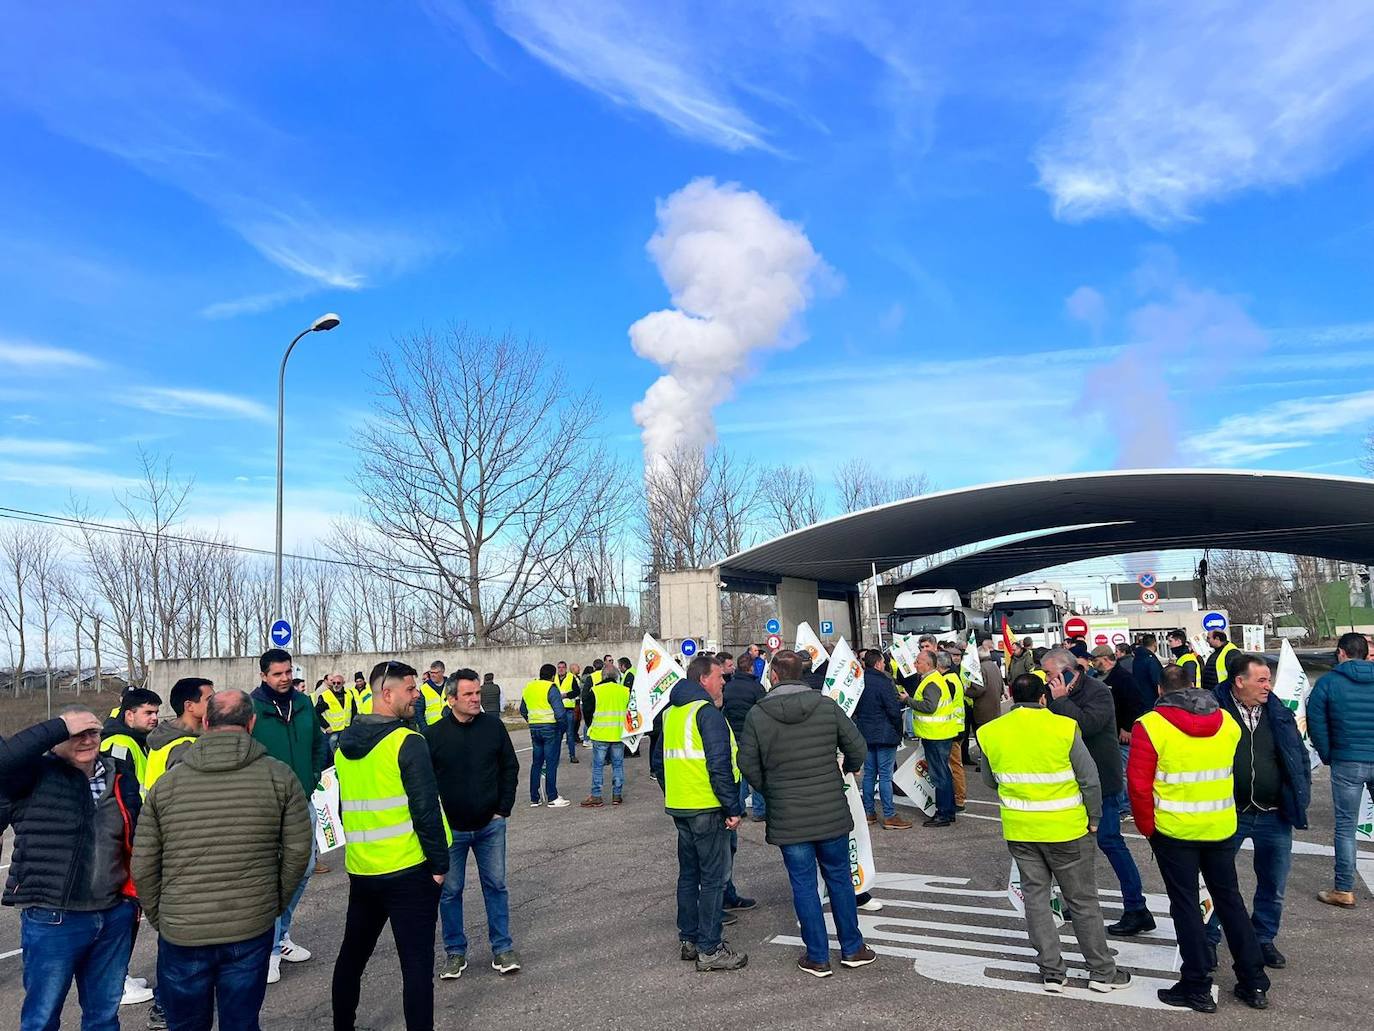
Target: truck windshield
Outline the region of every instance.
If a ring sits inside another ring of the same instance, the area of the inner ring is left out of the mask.
[[[892,613],[889,619],[889,629],[890,633],[909,634],[938,634],[954,630],[953,610],[949,608],[940,609],[899,610]]]
[[[1040,633],[1057,623],[1057,608],[1048,602],[1029,601],[1021,603],[1000,603],[994,606],[991,618],[991,625],[995,631],[999,631],[1004,617],[1013,633]]]

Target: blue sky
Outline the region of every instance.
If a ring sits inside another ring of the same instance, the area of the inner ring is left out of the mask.
[[[753,193],[802,233],[820,259],[782,345],[753,348],[713,415],[722,442],[761,460],[809,463],[823,480],[838,461],[861,455],[897,474],[925,470],[939,487],[1118,465],[1214,465],[1356,474],[1374,412],[1374,119],[1374,7],[1336,0],[1314,13],[1286,3],[980,5],[623,3],[615,0],[256,5],[154,12],[153,5],[30,4],[10,11],[0,42],[0,293],[0,492],[10,504],[57,512],[74,491],[100,509],[134,471],[139,443],[196,477],[195,517],[257,546],[270,542],[276,361],[286,341],[321,311],[339,311],[344,325],[299,347],[290,367],[288,541],[309,542],[352,505],[348,433],[367,410],[369,354],[397,335],[454,321],[534,336],[605,396],[609,431],[629,458],[641,452],[632,406],[663,371],[631,350],[629,326],[674,302],[646,245],[659,227],[657,205],[703,176]]]

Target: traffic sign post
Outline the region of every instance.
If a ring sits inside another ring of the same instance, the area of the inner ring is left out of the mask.
[[[768,636],[766,643],[770,651],[777,652],[782,646],[782,638],[775,633]]]
[[[1227,618],[1221,612],[1213,611],[1208,613],[1203,617],[1202,624],[1204,629],[1210,632],[1217,631],[1226,631],[1228,624]]]
[[[1158,591],[1153,588],[1143,588],[1140,593],[1140,600],[1144,605],[1153,606],[1159,602],[1159,596]]]
[[[820,621],[820,633],[823,635],[834,635],[834,625],[832,621]]]
[[[1067,638],[1081,638],[1086,637],[1088,630],[1088,625],[1085,619],[1079,616],[1072,616],[1065,621],[1064,626],[1064,633]]]
[[[765,625],[765,630],[768,635],[779,635],[781,630],[781,625],[779,619],[773,618],[767,621]]]
[[[272,625],[269,632],[269,639],[274,647],[285,647],[290,644],[293,636],[293,631],[290,623],[284,619],[278,619]]]
[[[682,641],[680,645],[680,650],[682,655],[687,658],[694,656],[697,650],[697,645],[694,639],[688,638]]]

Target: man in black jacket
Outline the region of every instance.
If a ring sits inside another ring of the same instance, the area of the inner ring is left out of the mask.
[[[748,654],[742,654],[732,676],[728,676],[723,691],[722,712],[737,741],[740,737],[750,709],[767,695],[764,686],[748,671],[753,667]],[[765,818],[766,804],[761,793],[751,789],[747,780],[742,777],[740,783],[741,808],[750,808],[753,822],[762,822]],[[719,657],[723,660],[728,657],[723,651]],[[752,793],[752,807],[748,806]]]
[[[1108,933],[1127,937],[1154,929],[1156,924],[1148,910],[1139,871],[1121,833],[1121,814],[1126,806],[1124,771],[1118,737],[1116,706],[1110,690],[1078,667],[1076,656],[1066,649],[1055,649],[1043,656],[1042,667],[1047,673],[1048,707],[1053,713],[1074,719],[1096,766],[1102,793],[1102,812],[1096,828],[1097,845],[1110,862],[1120,884],[1124,911],[1120,921],[1108,926]]]
[[[481,685],[475,670],[461,669],[456,673],[447,698],[448,710],[441,719],[427,729],[426,736],[440,797],[453,840],[449,850],[450,864],[439,903],[446,958],[440,978],[458,979],[467,965],[467,939],[464,931],[463,898],[468,852],[475,856],[487,920],[488,934],[493,955],[492,968],[504,976],[521,969],[509,931],[509,904],[506,880],[506,823],[514,804],[520,766],[508,732],[498,715],[481,711]]]
[[[880,651],[869,649],[862,654],[864,687],[854,711],[853,722],[863,736],[867,747],[862,784],[862,800],[869,824],[878,823],[874,799],[875,787],[882,807],[882,826],[886,829],[911,829],[912,822],[897,815],[893,798],[892,779],[897,748],[901,740],[903,706],[893,683],[883,671],[883,657]]]
[[[1272,692],[1272,676],[1268,664],[1259,656],[1235,653],[1226,665],[1230,678],[1218,684],[1215,694],[1223,709],[1235,719],[1241,730],[1233,774],[1238,829],[1231,842],[1237,853],[1246,837],[1252,840],[1254,850],[1253,865],[1257,881],[1251,918],[1266,967],[1280,969],[1286,966],[1286,959],[1274,944],[1279,928],[1287,877],[1291,866],[1293,828],[1306,829],[1311,787],[1311,763],[1293,714]],[[1210,966],[1216,967],[1216,950],[1223,932],[1215,912],[1208,928]]]
[[[100,752],[101,722],[90,709],[72,706],[56,717],[18,733],[0,753],[0,794],[10,801],[16,840],[2,904],[20,908],[24,993],[20,1022],[23,1028],[57,1027],[71,983],[76,979],[84,1028],[116,1028],[138,912],[128,864],[140,805],[139,786],[133,774]]]

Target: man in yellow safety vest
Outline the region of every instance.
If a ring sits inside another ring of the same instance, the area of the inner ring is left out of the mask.
[[[406,1029],[434,1028],[433,951],[441,886],[449,868],[448,835],[440,807],[439,792],[425,738],[412,727],[418,691],[416,670],[405,663],[381,662],[370,673],[374,712],[360,716],[342,733],[335,758],[349,887],[344,933],[332,980],[333,1027],[354,1029],[363,976],[382,929],[389,920],[403,974],[401,995]],[[380,1009],[368,1023],[384,1019]]]
[[[353,692],[345,688],[343,675],[339,673],[330,673],[316,694],[315,710],[331,756],[336,752],[339,735],[349,726],[356,715],[356,698]]]
[[[530,806],[537,809],[545,800],[549,807],[555,809],[570,806],[570,802],[557,794],[557,772],[560,748],[560,727],[564,724],[565,708],[561,692],[555,682],[556,668],[552,663],[545,663],[540,668],[538,677],[528,682],[523,690],[519,710],[521,716],[528,722],[532,749],[530,775]],[[541,799],[540,788],[541,776],[543,780],[544,794]]]
[[[200,677],[187,677],[179,680],[173,685],[169,698],[175,716],[173,720],[160,723],[147,735],[148,755],[143,786],[145,794],[171,768],[184,756],[185,751],[202,733],[208,701],[214,693],[213,681]]]
[[[559,728],[561,736],[566,742],[570,763],[579,763],[575,747],[578,742],[577,725],[577,716],[581,692],[579,680],[570,670],[566,661],[559,661],[556,666],[555,681],[564,704],[564,713],[563,720]]]
[[[1203,666],[1199,686],[1206,691],[1216,691],[1218,684],[1229,681],[1230,677],[1227,665],[1231,656],[1238,653],[1237,646],[1230,642],[1225,631],[1210,631],[1206,640],[1212,649]]]
[[[1202,665],[1199,657],[1192,649],[1184,632],[1180,630],[1169,631],[1167,641],[1173,660],[1175,664],[1188,670],[1193,674],[1195,686],[1201,687],[1202,679]]]
[[[924,748],[928,774],[935,789],[936,813],[924,821],[924,826],[936,828],[953,825],[956,815],[953,777],[950,765],[951,746],[964,725],[964,707],[962,693],[936,666],[936,652],[922,649],[916,656],[917,684],[914,695],[908,697],[904,690],[902,697],[915,712],[914,729]]]
[[[431,664],[423,679],[418,685],[418,694],[415,709],[416,725],[421,728],[436,723],[443,715],[446,710],[444,699],[444,689],[446,666],[441,660],[435,660]]]
[[[148,749],[147,736],[158,724],[158,712],[162,702],[159,695],[145,688],[132,688],[123,692],[118,712],[107,721],[102,729],[100,752],[110,756],[121,770],[131,775],[138,781],[141,791],[146,792],[145,778]]]
[[[362,672],[358,671],[354,675],[354,682],[352,688],[355,716],[372,712],[372,691]]]
[[[1127,788],[1136,827],[1150,842],[1167,891],[1182,963],[1179,982],[1156,993],[1164,1004],[1215,1013],[1207,939],[1199,903],[1199,874],[1206,885],[1228,942],[1237,979],[1233,994],[1251,1008],[1266,1009],[1269,982],[1257,936],[1238,886],[1233,838],[1237,828],[1233,771],[1241,731],[1235,719],[1221,707],[1213,692],[1195,687],[1190,670],[1173,666],[1164,669],[1157,706],[1138,719],[1133,730],[1127,769]]]
[[[1097,767],[1074,719],[1051,712],[1044,706],[1045,684],[1025,673],[1011,683],[1012,710],[978,729],[977,738],[986,760],[980,771],[984,782],[998,791],[1003,835],[1021,878],[1027,932],[1036,953],[1044,990],[1052,995],[1062,993],[1067,985],[1067,971],[1051,906],[1051,882],[1058,882],[1069,910],[1078,942],[1090,973],[1089,987],[1102,993],[1126,987],[1131,981],[1130,973],[1117,967],[1108,946],[1093,870],[1096,846],[1092,836],[1101,811],[1102,797]]]
[[[604,670],[602,679],[583,700],[583,712],[589,723],[588,735],[592,743],[592,770],[590,795],[580,804],[586,808],[599,808],[603,806],[602,790],[605,766],[608,758],[612,769],[612,805],[618,806],[623,804],[625,746],[622,741],[625,718],[629,704],[629,689],[616,678],[615,673]]]

